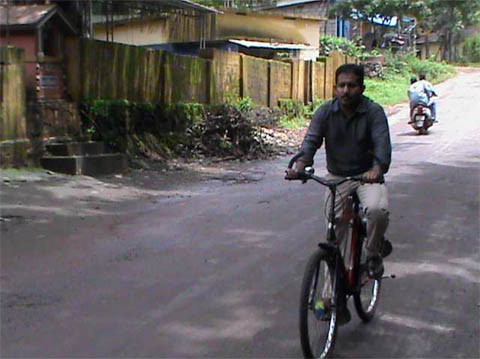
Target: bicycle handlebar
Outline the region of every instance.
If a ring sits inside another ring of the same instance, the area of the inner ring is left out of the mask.
[[[363,175],[350,176],[339,179],[329,179],[321,177],[314,175],[314,170],[312,167],[311,169],[298,174],[298,178],[289,178],[287,174],[285,177],[286,180],[302,180],[303,183],[311,179],[321,184],[330,188],[338,186],[348,181],[352,181],[365,182]],[[292,168],[294,163],[301,157],[302,157],[305,152],[301,151],[293,156],[288,165],[288,169]],[[380,180],[374,183],[384,183],[383,175]]]

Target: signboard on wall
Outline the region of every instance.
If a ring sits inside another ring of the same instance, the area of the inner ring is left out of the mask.
[[[42,75],[40,76],[40,80],[39,82],[40,88],[47,89],[57,89],[59,86],[59,80],[58,76],[54,75]]]

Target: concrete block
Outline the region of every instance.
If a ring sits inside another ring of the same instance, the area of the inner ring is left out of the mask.
[[[125,154],[115,153],[111,154],[104,154],[88,156],[46,156],[41,159],[41,164],[43,168],[56,172],[74,175],[80,175],[80,174],[92,176],[104,175],[124,172],[127,167],[127,162]]]
[[[47,152],[54,156],[72,156],[93,155],[97,155],[101,154],[105,152],[105,146],[103,142],[74,142],[70,143],[51,143],[46,145]]]

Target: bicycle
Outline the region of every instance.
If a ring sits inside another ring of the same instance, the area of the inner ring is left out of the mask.
[[[378,305],[381,291],[382,279],[387,277],[371,278],[368,275],[366,254],[363,247],[366,236],[366,219],[362,217],[360,201],[355,193],[347,198],[343,214],[345,219],[349,221],[351,230],[349,238],[339,245],[335,233],[335,211],[334,206],[337,186],[348,181],[364,181],[363,177],[359,176],[348,177],[338,180],[333,180],[315,176],[312,167],[296,177],[304,183],[310,179],[330,188],[330,210],[328,216],[328,221],[326,241],[318,244],[319,248],[312,254],[307,263],[302,283],[300,301],[300,319],[299,326],[302,351],[305,358],[324,358],[329,356],[333,351],[335,344],[338,326],[337,319],[337,310],[342,304],[346,307],[348,299],[353,296],[355,309],[362,321],[368,322],[373,318]],[[390,241],[384,240],[382,244],[381,254],[384,258],[392,251]],[[311,322],[318,331],[318,339],[309,338],[313,331],[310,327]],[[291,159],[288,168],[292,168],[293,164],[303,153],[299,153]],[[288,180],[293,178],[284,177]]]

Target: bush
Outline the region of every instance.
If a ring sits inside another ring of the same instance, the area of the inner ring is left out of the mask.
[[[164,158],[179,155],[187,157],[210,156],[258,157],[268,154],[269,148],[262,137],[258,127],[251,119],[253,104],[250,98],[238,100],[235,105],[229,104],[218,106],[210,106],[194,103],[185,103],[166,106],[157,103],[140,104],[123,100],[98,100],[86,102],[81,105],[81,113],[84,132],[88,134],[91,140],[103,141],[113,150],[127,153],[131,159],[140,155],[155,159]]]
[[[338,51],[344,54],[351,56],[359,57],[364,49],[364,46],[359,46],[354,42],[347,39],[343,38],[328,36],[322,36],[320,39],[320,55],[327,56],[333,51]]]

